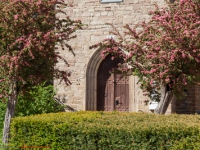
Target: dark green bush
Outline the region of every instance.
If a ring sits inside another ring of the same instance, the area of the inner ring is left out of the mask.
[[[0,101],[0,128],[2,131],[4,118],[5,116],[6,106],[6,102],[4,102]]]
[[[36,86],[35,86],[30,89],[27,90],[29,91],[22,95],[19,95],[16,109],[15,116],[27,116],[32,115],[45,113],[60,112],[63,110],[64,106],[62,106],[55,101],[54,98],[55,94],[54,90],[53,85],[46,85],[46,82],[45,82],[40,85]]]
[[[101,150],[167,150],[172,150],[199,149],[200,145],[200,116],[196,115],[170,115],[166,116],[162,115],[145,114],[139,113],[129,113],[107,112],[78,112],[74,113],[62,113],[38,115],[27,117],[20,117],[14,119],[11,125],[11,133],[10,146],[18,148],[22,147],[33,148],[41,147],[53,150],[92,150],[96,149]]]
[[[6,102],[0,101],[0,137],[2,137],[3,131],[4,121],[6,109]],[[0,140],[0,148],[3,144],[1,138]]]

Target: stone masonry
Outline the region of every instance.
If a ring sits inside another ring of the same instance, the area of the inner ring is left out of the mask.
[[[74,7],[68,7],[64,10],[70,18],[75,19],[80,19],[85,26],[83,27],[84,29],[76,32],[77,38],[70,41],[71,46],[74,50],[75,56],[70,52],[66,50],[62,50],[59,46],[58,50],[64,57],[68,62],[70,66],[68,68],[64,62],[60,61],[57,65],[61,70],[67,70],[71,72],[70,80],[72,84],[70,86],[66,86],[64,82],[59,83],[59,81],[55,79],[54,84],[57,91],[57,96],[62,100],[64,104],[75,110],[96,110],[96,75],[97,70],[100,63],[102,61],[99,55],[100,50],[94,49],[89,49],[89,45],[90,46],[99,42],[108,37],[116,38],[108,32],[112,29],[105,23],[113,23],[121,32],[123,25],[129,24],[133,26],[140,22],[144,21],[148,21],[149,15],[147,13],[155,8],[153,4],[156,3],[160,6],[164,6],[166,5],[164,0],[123,0],[123,2],[115,3],[102,3],[98,0],[64,0],[68,3],[72,4]],[[194,97],[193,93],[199,93],[199,88],[196,86],[192,86],[192,90],[184,102],[180,104],[180,101],[173,101],[170,105],[168,109],[167,113],[175,112],[175,107],[177,106],[176,112],[183,113],[184,109],[188,109],[188,112],[196,112],[200,110],[200,106],[196,105],[200,100],[200,94],[195,95]],[[145,105],[144,100],[146,100],[146,97],[144,97],[137,83],[137,78],[131,76],[129,86],[130,84],[130,99],[131,97],[130,106],[131,104],[130,111],[139,112],[137,111],[149,112],[148,105]],[[57,13],[57,17],[61,18],[65,18],[66,16],[58,14]],[[192,105],[192,101],[195,101]]]

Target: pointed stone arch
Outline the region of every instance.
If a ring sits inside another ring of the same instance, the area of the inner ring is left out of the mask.
[[[100,55],[101,51],[101,49],[96,50],[90,59],[87,66],[86,73],[86,85],[85,110],[89,110],[96,111],[97,109],[97,76],[98,70],[100,65],[103,60]],[[138,111],[138,105],[135,96],[135,91],[134,93],[136,83],[135,78],[134,76],[130,76],[129,79],[129,107],[129,111]]]
[[[100,55],[101,50],[100,49],[96,51],[92,56],[87,66],[86,75],[86,110],[97,110],[97,81],[96,83],[97,79],[97,74],[99,66],[102,60],[101,56]]]

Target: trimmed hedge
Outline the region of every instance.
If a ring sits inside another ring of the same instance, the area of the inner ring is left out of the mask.
[[[195,150],[200,149],[200,115],[159,115],[139,113],[102,112],[86,112],[82,111],[80,112],[70,112],[38,115],[25,117],[14,118],[11,125],[11,132],[10,147],[21,148],[43,149],[60,150],[127,150],[179,150]]]

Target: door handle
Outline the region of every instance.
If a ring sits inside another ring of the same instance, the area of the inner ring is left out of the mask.
[[[116,105],[123,104],[119,102],[119,100],[115,100],[115,103]]]

